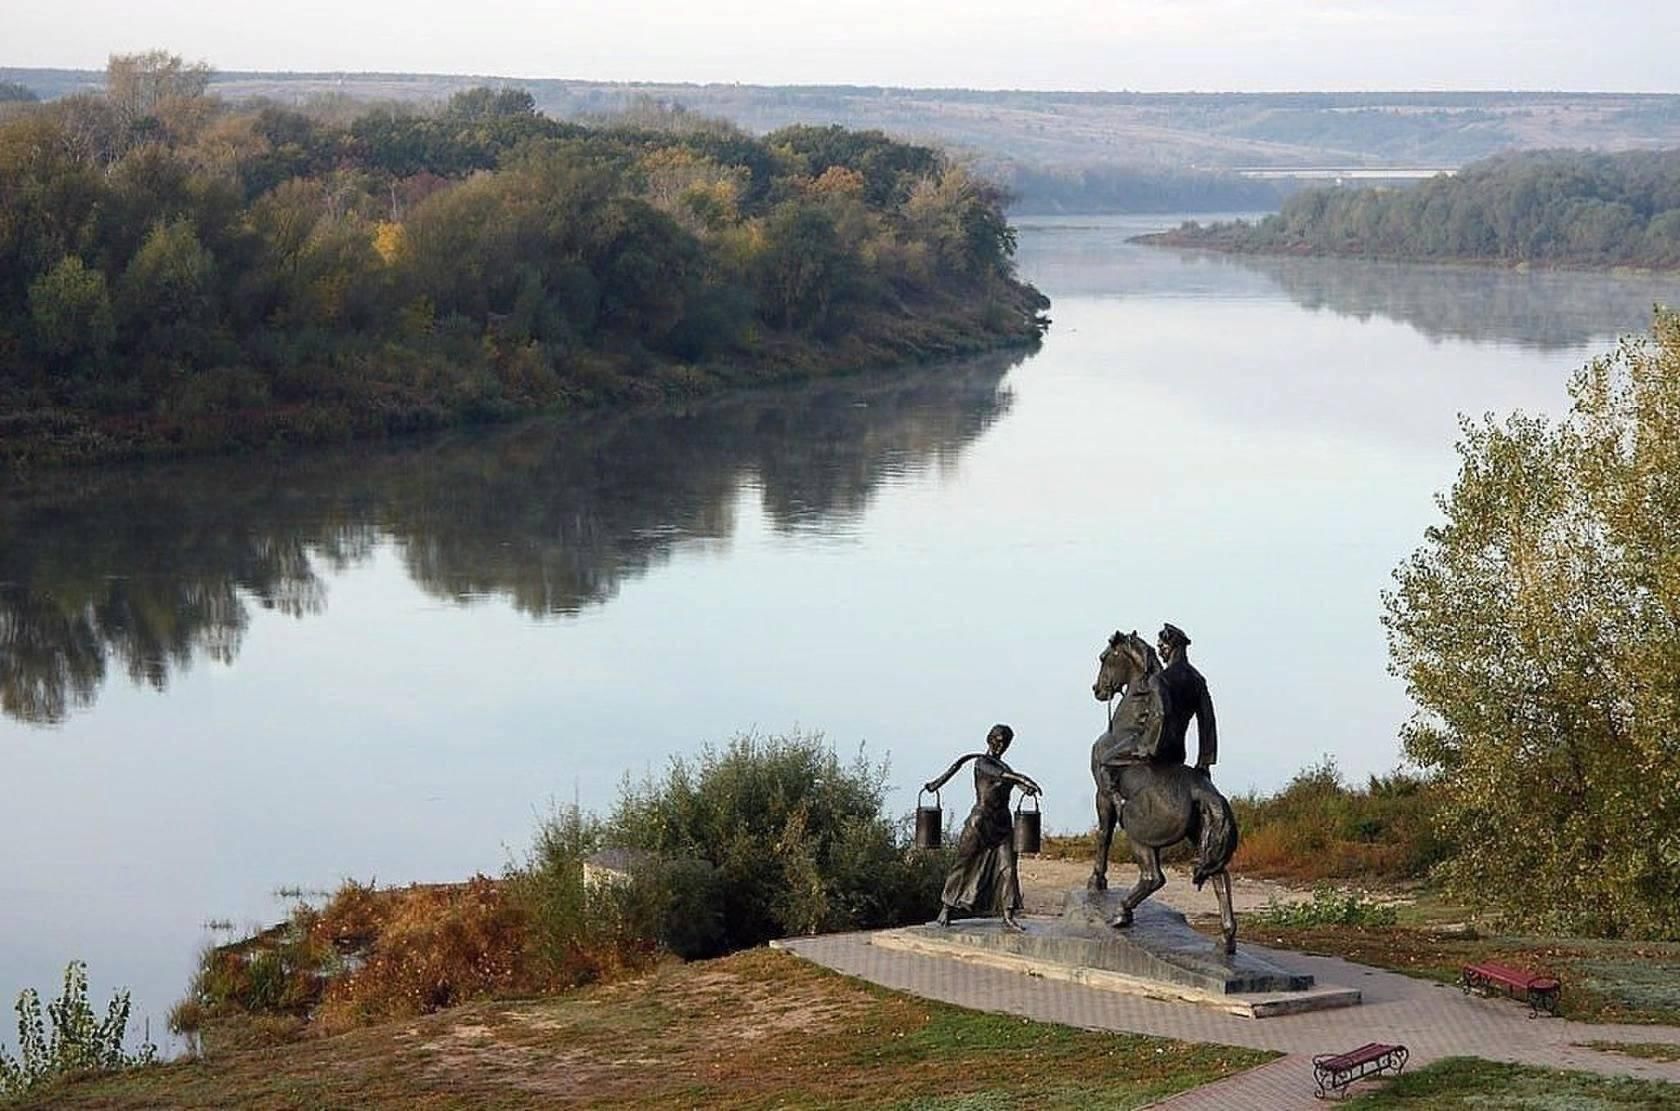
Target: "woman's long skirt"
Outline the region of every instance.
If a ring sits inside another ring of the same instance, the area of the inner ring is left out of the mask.
[[[1012,841],[1013,829],[1008,808],[988,812],[977,805],[968,816],[958,842],[955,867],[948,877],[941,898],[945,905],[972,915],[999,916],[1020,910],[1022,903]]]

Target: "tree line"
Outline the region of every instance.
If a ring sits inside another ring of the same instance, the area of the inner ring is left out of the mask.
[[[716,384],[941,355],[1037,338],[1048,301],[1016,277],[1002,193],[932,148],[834,127],[790,127],[757,139],[715,120],[580,126],[542,117],[524,90],[471,88],[432,110],[375,105],[348,116],[265,103],[229,104],[208,95],[210,69],[158,52],[112,58],[103,92],[11,107],[0,123],[0,428],[14,458],[99,457],[169,446],[220,446],[229,440],[334,439],[572,403],[599,403],[701,390]]]
[[[1667,269],[1680,267],[1680,150],[1603,153],[1560,150],[1505,155],[1472,164],[1454,176],[1441,175],[1410,188],[1317,189],[1290,196],[1279,213],[1253,223],[1239,221],[1206,226],[1187,224],[1154,240],[1241,252],[1345,255],[1411,260],[1472,260],[1588,267],[1620,265]]]

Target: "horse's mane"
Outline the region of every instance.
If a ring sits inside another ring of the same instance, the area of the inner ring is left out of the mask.
[[[1119,647],[1122,643],[1131,651],[1142,658],[1144,667],[1144,677],[1148,678],[1162,671],[1163,667],[1156,649],[1145,639],[1133,632],[1129,634],[1116,634],[1111,640],[1111,647]]]
[[[1156,650],[1153,646],[1144,641],[1142,646],[1145,657],[1145,677],[1152,676],[1163,670],[1163,666]]]
[[[1155,648],[1142,638],[1134,635],[1131,639],[1134,644],[1141,649],[1145,665],[1144,678],[1152,676],[1162,671],[1162,665],[1158,654]]]

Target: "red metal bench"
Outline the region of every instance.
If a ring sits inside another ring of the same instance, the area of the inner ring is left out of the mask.
[[[1459,984],[1466,995],[1475,990],[1485,995],[1497,990],[1526,1001],[1530,1009],[1530,1018],[1536,1017],[1542,1010],[1555,1018],[1561,987],[1560,980],[1493,962],[1483,962],[1464,965]]]
[[[1362,1078],[1379,1074],[1391,1068],[1397,1076],[1403,1069],[1410,1053],[1405,1046],[1379,1043],[1369,1043],[1351,1051],[1334,1055],[1318,1055],[1313,1058],[1314,1075],[1317,1088],[1314,1098],[1325,1099],[1332,1091],[1344,1097],[1348,1087]]]

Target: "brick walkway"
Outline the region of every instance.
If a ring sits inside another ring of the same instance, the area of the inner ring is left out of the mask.
[[[1584,1049],[1571,1043],[1595,1040],[1680,1044],[1680,1027],[1586,1024],[1558,1019],[1528,1019],[1526,1006],[1507,1000],[1464,996],[1458,989],[1339,960],[1251,946],[1286,969],[1312,973],[1319,982],[1360,988],[1364,1002],[1360,1007],[1257,1020],[1238,1017],[1189,1004],[1152,1000],[940,958],[871,946],[865,933],[790,939],[777,944],[816,963],[894,989],[974,1009],[1002,1012],[1089,1029],[1113,1030],[1279,1051],[1291,1055],[1251,1071],[1167,1100],[1159,1106],[1176,1111],[1325,1106],[1312,1100],[1311,1054],[1346,1050],[1368,1041],[1397,1042],[1410,1048],[1410,1068],[1453,1055],[1680,1082],[1680,1062],[1658,1062]]]

